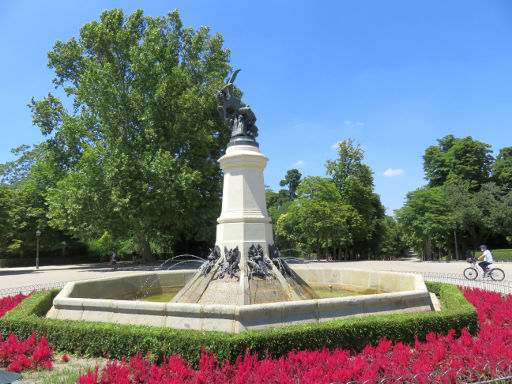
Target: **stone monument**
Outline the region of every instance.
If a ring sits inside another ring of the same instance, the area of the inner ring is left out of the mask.
[[[331,265],[303,265],[294,272],[281,257],[273,242],[271,223],[266,207],[263,172],[268,159],[260,153],[259,146],[255,139],[257,135],[256,118],[252,110],[233,94],[236,71],[226,86],[219,91],[218,97],[223,103],[218,110],[231,129],[232,136],[225,155],[219,159],[224,175],[222,211],[218,220],[216,244],[199,270],[162,271],[68,283],[53,301],[53,306],[47,314],[48,318],[88,321],[98,321],[236,333],[302,323],[313,323],[357,315],[414,311],[429,311],[434,308],[421,276],[402,273],[356,270],[351,270]],[[371,289],[387,292],[365,296],[355,296],[320,299],[305,281],[324,289],[341,288],[361,290]],[[155,302],[120,300],[127,295],[138,294],[143,288],[147,294],[147,280],[152,281],[151,294],[162,293],[171,288],[181,289],[171,302]]]
[[[217,94],[217,99],[223,103],[218,108],[220,115],[231,129],[232,135],[225,155],[218,160],[224,173],[222,210],[217,225],[216,245],[198,272],[180,292],[173,298],[172,302],[190,303],[243,305],[318,298],[315,293],[282,259],[278,249],[274,246],[271,221],[267,213],[263,172],[268,160],[260,151],[256,138],[258,134],[255,115],[249,106],[242,102],[234,93],[234,80],[240,70],[236,70],[228,82]]]

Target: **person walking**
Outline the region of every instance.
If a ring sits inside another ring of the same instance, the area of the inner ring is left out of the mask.
[[[117,255],[115,250],[112,251],[111,260],[111,266],[112,270],[117,270]]]
[[[483,253],[478,258],[478,260],[485,260],[478,263],[481,268],[483,269],[484,273],[484,279],[487,275],[488,270],[488,266],[492,264],[494,261],[493,256],[489,249],[488,249],[486,245],[481,245],[480,248]]]

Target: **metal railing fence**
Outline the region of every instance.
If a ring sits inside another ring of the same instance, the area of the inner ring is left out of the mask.
[[[494,281],[489,278],[484,279],[480,278],[473,280],[468,280],[461,274],[444,273],[434,272],[425,272],[409,271],[405,273],[421,274],[425,281],[428,281],[446,283],[471,288],[477,288],[489,291],[498,292],[504,294],[512,294],[512,281],[507,280],[499,281]]]
[[[40,284],[33,284],[25,286],[20,287],[16,287],[6,288],[0,289],[0,298],[8,296],[14,296],[20,293],[26,295],[32,292],[32,291],[45,290],[63,288],[68,281],[63,281],[61,282],[48,283]]]

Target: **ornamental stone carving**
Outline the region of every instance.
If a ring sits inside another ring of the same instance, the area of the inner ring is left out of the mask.
[[[239,278],[237,274],[240,270],[239,266],[240,260],[240,254],[238,246],[233,249],[228,250],[226,246],[224,249],[225,256],[225,260],[221,266],[221,270],[217,278],[223,279],[227,275],[233,278]]]

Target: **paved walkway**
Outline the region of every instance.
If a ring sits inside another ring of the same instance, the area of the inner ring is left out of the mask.
[[[461,278],[464,270],[464,269],[470,266],[466,261],[437,262],[422,262],[416,259],[406,259],[399,261],[354,261],[342,262],[340,263],[348,268],[356,268],[376,270],[396,271],[397,272],[425,272],[439,273],[460,274]],[[493,266],[501,268],[506,274],[505,280],[512,281],[512,263],[509,262],[505,263],[494,263]],[[479,272],[481,271],[478,266]]]
[[[112,271],[108,264],[80,264],[78,265],[54,266],[44,266],[37,270],[33,267],[13,268],[0,268],[0,292],[10,289],[33,286],[36,288],[40,287],[51,286],[57,283],[79,280],[143,273],[155,270],[159,265],[120,265],[118,271]],[[398,261],[352,261],[331,263],[341,267],[376,270],[413,272],[424,273],[436,273],[456,275],[462,277],[463,270],[469,265],[465,262],[423,262],[413,259]],[[506,275],[505,282],[512,284],[512,263],[495,263],[495,266],[502,268]],[[325,262],[318,262],[322,264],[332,264]]]

